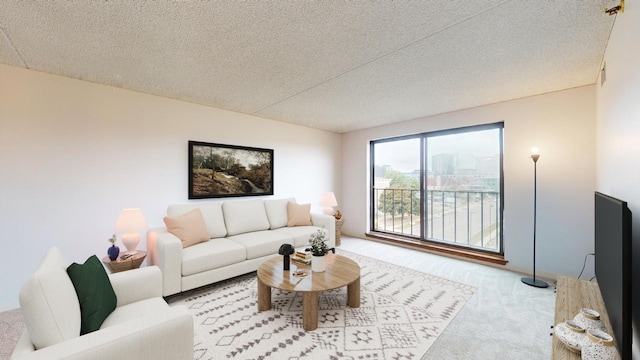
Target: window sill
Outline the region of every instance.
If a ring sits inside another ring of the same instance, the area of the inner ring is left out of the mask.
[[[506,265],[508,261],[506,261],[502,255],[489,253],[481,251],[477,251],[472,249],[465,249],[447,245],[421,241],[416,239],[383,233],[374,232],[370,232],[365,234],[366,237],[374,240],[407,247],[424,251],[455,257],[468,259],[472,259],[477,261],[500,265]]]

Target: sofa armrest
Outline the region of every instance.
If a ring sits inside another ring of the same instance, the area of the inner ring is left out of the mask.
[[[330,215],[315,213],[311,213],[311,221],[314,226],[323,227],[327,234],[327,245],[329,248],[333,248],[336,246],[336,242],[335,235],[336,237],[335,222],[335,218]]]
[[[10,360],[16,359],[20,359],[24,354],[25,356],[35,351],[35,348],[29,336],[28,330],[26,328],[22,334],[20,338],[16,344],[11,356]]]
[[[116,295],[118,307],[143,300],[162,296],[162,274],[159,268],[155,266],[150,266],[123,272],[115,273],[110,275],[110,281]]]
[[[19,342],[10,360],[63,359],[79,360],[84,359],[116,360],[129,359],[193,359],[193,345],[194,333],[193,318],[184,306],[168,307],[167,310],[153,316],[138,318],[110,327],[103,329],[35,351],[29,341]]]
[[[151,265],[155,265],[161,270],[162,276],[162,292],[163,296],[167,296],[181,292],[182,286],[182,261],[183,257],[182,244],[181,240],[166,230],[166,228],[154,228],[147,231],[147,245],[148,259]]]

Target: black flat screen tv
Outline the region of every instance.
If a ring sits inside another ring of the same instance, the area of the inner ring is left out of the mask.
[[[614,337],[622,359],[631,359],[632,343],[632,237],[631,231],[632,227],[631,213],[626,202],[601,193],[595,192],[595,274],[611,325]]]

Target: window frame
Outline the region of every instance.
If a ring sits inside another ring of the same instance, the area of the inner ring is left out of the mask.
[[[369,200],[369,219],[370,223],[369,231],[373,232],[393,235],[436,245],[443,245],[500,255],[504,256],[504,234],[503,230],[504,208],[504,121],[492,123],[467,126],[419,133],[380,139],[370,141],[369,156],[370,169]],[[426,146],[428,138],[445,135],[449,135],[488,130],[499,129],[499,174],[500,178],[499,185],[499,225],[498,229],[500,241],[498,247],[495,251],[448,242],[432,240],[427,238],[426,230],[428,221],[427,214],[427,183],[428,155]],[[376,211],[375,206],[376,202],[375,183],[375,145],[390,142],[414,139],[420,138],[420,198],[420,213],[421,223],[419,236],[410,235],[376,229]]]

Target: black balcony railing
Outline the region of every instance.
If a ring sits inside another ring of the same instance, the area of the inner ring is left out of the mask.
[[[422,239],[470,247],[495,252],[499,252],[501,248],[500,215],[500,197],[498,192],[432,190],[427,190],[423,208],[424,216],[421,215],[421,202],[419,190],[374,188],[374,203],[373,230],[415,237]]]

